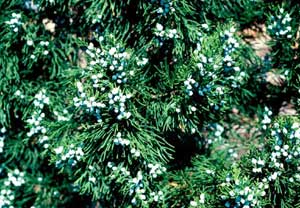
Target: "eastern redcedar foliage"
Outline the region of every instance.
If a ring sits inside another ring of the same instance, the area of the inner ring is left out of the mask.
[[[219,0],[198,1],[188,0],[85,1],[73,0],[59,1],[53,0],[27,1],[0,1],[0,50],[1,75],[0,86],[0,120],[1,124],[0,151],[1,169],[0,174],[0,207],[245,207],[300,207],[298,194],[300,178],[299,167],[300,143],[299,122],[297,116],[277,117],[282,101],[288,101],[297,107],[299,87],[297,70],[299,66],[298,28],[299,6],[293,3],[246,0],[225,1]],[[267,32],[272,38],[269,43],[271,50],[267,57],[257,57],[251,47],[244,42],[239,30],[257,22],[266,24]],[[247,124],[257,132],[249,136],[241,136],[232,129],[236,123],[243,125]],[[271,85],[266,77],[269,72],[277,73],[283,84],[276,86]]]

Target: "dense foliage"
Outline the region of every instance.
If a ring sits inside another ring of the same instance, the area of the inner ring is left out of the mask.
[[[300,119],[298,115],[300,102],[299,61],[300,6],[294,1],[242,0],[84,0],[0,0],[0,207],[200,207],[205,208],[300,207]],[[250,31],[267,37],[263,42],[266,51],[263,55],[258,54],[245,31]]]

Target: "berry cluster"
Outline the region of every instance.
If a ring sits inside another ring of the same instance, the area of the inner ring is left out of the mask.
[[[8,21],[4,22],[10,26],[10,28],[12,28],[14,32],[18,32],[19,30],[19,28],[22,24],[21,20],[20,22],[21,18],[21,14],[13,13],[12,14],[12,18]]]
[[[127,119],[131,116],[131,113],[127,111],[126,112],[126,108],[125,104],[127,100],[131,98],[131,96],[130,94],[124,95],[119,88],[113,88],[111,92],[108,94],[109,102],[109,109],[110,109],[115,113],[117,114],[117,118],[118,120]]]
[[[282,8],[280,8],[279,11],[276,16],[271,16],[270,21],[270,23],[267,28],[268,28],[268,32],[269,32],[271,36],[278,38],[288,38],[288,39],[292,38],[292,27],[291,23],[292,19],[289,13],[287,12]]]
[[[77,148],[73,143],[66,148],[62,146],[60,146],[54,149],[54,151],[56,155],[59,159],[56,162],[56,166],[59,167],[60,167],[65,163],[71,166],[71,167],[76,165],[81,160],[84,155],[84,153],[81,146],[77,146]]]

